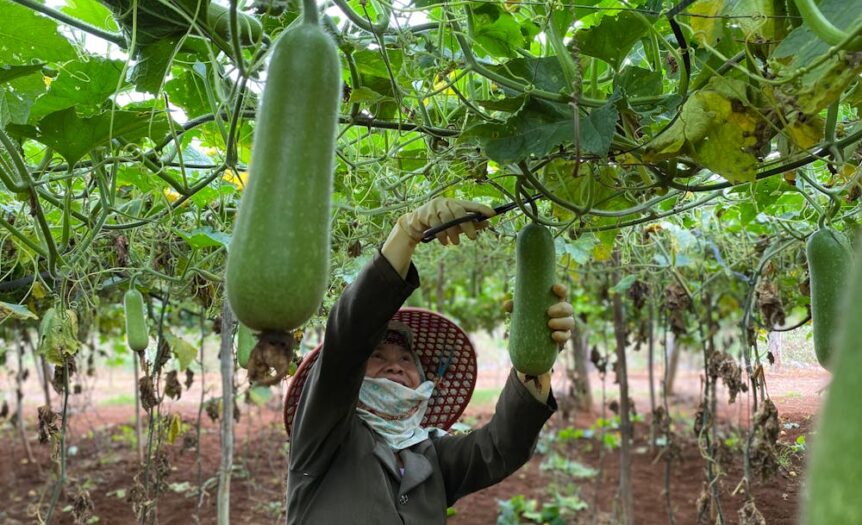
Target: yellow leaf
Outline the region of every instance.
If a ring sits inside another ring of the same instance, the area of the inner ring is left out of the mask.
[[[41,282],[36,281],[33,286],[31,290],[31,295],[36,299],[40,299],[44,298],[47,294],[47,290]]]
[[[169,444],[174,444],[176,440],[182,433],[182,420],[180,414],[173,414],[170,420],[167,431],[166,439]]]
[[[806,150],[816,146],[822,138],[824,133],[824,121],[819,117],[808,119],[804,122],[797,120],[790,124],[785,129],[789,138],[794,145],[801,149]]]
[[[691,16],[691,25],[694,39],[703,44],[713,45],[718,41],[722,28],[721,24],[722,19],[718,16],[724,6],[724,0],[702,0],[689,7],[688,12]]]
[[[612,254],[613,246],[600,243],[594,247],[593,252],[593,257],[594,261],[599,262],[603,262],[609,260]]]

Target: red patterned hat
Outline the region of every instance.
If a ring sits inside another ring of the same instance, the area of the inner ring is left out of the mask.
[[[452,321],[441,314],[420,308],[403,308],[396,313],[393,319],[403,322],[411,329],[413,336],[413,350],[420,360],[427,379],[437,382],[421,426],[448,429],[461,415],[469,402],[476,384],[477,368],[475,350],[466,333]],[[284,420],[286,431],[290,434],[300,395],[311,368],[318,358],[322,343],[304,357],[291,381],[286,394],[284,406]]]

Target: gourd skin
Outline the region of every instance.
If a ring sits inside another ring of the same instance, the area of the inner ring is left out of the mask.
[[[124,295],[124,306],[127,344],[131,350],[138,352],[142,352],[148,347],[149,341],[144,304],[144,300],[142,295],[137,289],[130,289]]]
[[[813,338],[815,353],[820,364],[825,368],[831,368],[830,360],[836,344],[836,330],[838,326],[838,320],[842,315],[840,300],[846,287],[851,265],[849,252],[842,242],[839,233],[829,228],[822,228],[810,236],[806,245],[806,252],[809,268]]]
[[[227,260],[227,297],[237,319],[250,328],[260,331],[287,331],[298,327],[317,311],[327,285],[330,243],[330,201],[339,104],[342,92],[340,64],[334,42],[318,25],[303,23],[281,35],[276,41],[257,118],[248,181],[244,191]]]
[[[538,376],[550,370],[556,359],[558,352],[558,345],[551,337],[551,331],[548,326],[548,308],[559,301],[552,289],[554,284],[555,256],[553,237],[545,227],[535,224],[529,224],[519,232],[516,243],[516,279],[508,347],[511,360],[515,369],[527,375]]]
[[[237,25],[240,43],[247,45],[260,41],[263,33],[263,29],[261,23],[254,17],[239,11],[237,13]],[[230,41],[230,9],[215,3],[210,3],[208,7],[207,16],[207,22],[209,26],[227,41]]]
[[[242,368],[247,368],[252,349],[253,349],[256,343],[256,339],[253,333],[249,328],[242,324],[239,324],[237,331],[237,364]]]
[[[856,269],[849,281],[845,283],[843,299],[838,306],[842,308],[835,341],[835,353],[832,357],[833,377],[821,412],[817,431],[813,440],[807,482],[808,490],[802,523],[806,525],[862,525],[862,410],[859,403],[862,398],[862,304],[862,267],[859,250],[856,254]]]

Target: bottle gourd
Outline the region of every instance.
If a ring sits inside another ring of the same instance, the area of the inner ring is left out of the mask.
[[[508,348],[511,360],[515,369],[529,376],[538,376],[550,370],[556,359],[558,352],[558,344],[552,339],[548,324],[547,309],[559,300],[553,292],[555,261],[554,239],[544,226],[530,223],[519,232],[516,243],[516,278]]]

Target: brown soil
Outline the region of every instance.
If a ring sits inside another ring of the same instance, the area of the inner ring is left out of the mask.
[[[73,406],[66,445],[74,447],[67,464],[67,480],[52,523],[72,524],[74,496],[81,491],[88,493],[98,524],[137,524],[130,501],[135,476],[141,469],[129,430],[134,415],[130,406],[103,406],[91,399]],[[603,450],[597,437],[550,443],[552,448],[569,459],[599,469],[599,475],[579,481],[539,467],[545,456],[537,455],[525,467],[500,484],[464,498],[457,503],[450,524],[496,524],[499,502],[520,494],[540,502],[552,501],[555,488],[569,494],[578,494],[590,507],[567,516],[564,523],[611,523],[619,477],[619,450]],[[231,523],[273,523],[282,520],[287,448],[281,421],[281,409],[277,393],[267,406],[259,408],[241,404],[242,417],[237,429],[235,461],[231,487]],[[165,490],[157,498],[158,524],[168,524],[205,523],[215,523],[215,502],[220,448],[218,423],[210,421],[204,413],[201,429],[201,458],[199,478],[194,446],[184,449],[182,436],[174,445],[164,445],[168,464]],[[55,477],[48,446],[39,444],[34,424],[38,392],[26,408],[29,443],[37,462],[29,464],[16,429],[0,422],[0,524],[37,523],[37,511],[44,517]],[[686,386],[673,401],[674,429],[681,447],[680,456],[672,464],[669,486],[674,517],[677,524],[698,524],[697,505],[705,477],[705,467],[692,432],[691,416],[698,399],[696,374],[680,377],[677,384]],[[783,426],[780,441],[791,445],[799,434],[810,438],[820,398],[818,391],[827,383],[829,375],[819,370],[791,370],[767,375],[769,391],[780,413]],[[669,524],[665,494],[665,461],[648,450],[646,423],[638,423],[633,447],[632,467],[636,524]],[[769,525],[795,523],[805,454],[796,455],[781,447],[786,452],[782,469],[771,479],[751,485],[756,504]],[[737,447],[728,463],[722,463],[719,484],[721,508],[728,524],[738,523],[737,512],[747,498],[739,484],[742,477],[742,455]],[[721,437],[731,438],[743,435],[738,426],[746,421],[752,402],[750,395],[740,397],[734,405],[721,404]],[[192,392],[181,402],[165,403],[165,410],[180,414],[193,436],[199,393]],[[579,414],[574,421],[563,422],[556,416],[547,427],[548,432],[570,427],[586,429],[595,423],[596,415]],[[648,412],[649,399],[642,375],[633,374],[635,400],[640,412]],[[480,424],[490,418],[494,406],[471,407],[466,415]],[[617,386],[607,381],[608,402]],[[197,489],[202,482],[205,488],[199,507]],[[705,523],[715,523],[707,515]]]

